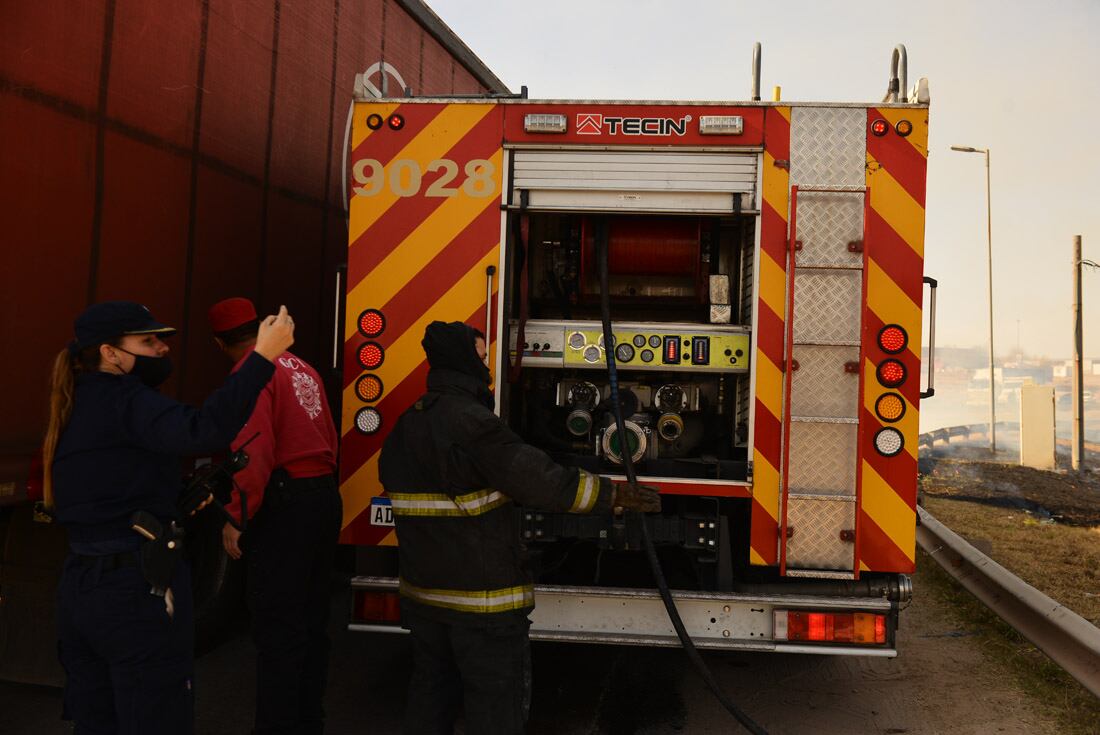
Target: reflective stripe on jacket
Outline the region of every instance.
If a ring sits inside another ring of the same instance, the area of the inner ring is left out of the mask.
[[[429,375],[429,391],[401,416],[384,443],[379,466],[380,477],[392,504],[399,544],[402,603],[415,605],[420,613],[451,622],[511,622],[533,609],[533,588],[520,535],[520,507],[552,511],[582,513],[610,511],[612,489],[609,479],[555,463],[546,453],[525,443],[477,397],[485,391],[473,377],[459,372],[433,369]]]

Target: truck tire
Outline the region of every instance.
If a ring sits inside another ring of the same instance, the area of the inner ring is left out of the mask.
[[[244,606],[244,565],[228,556],[223,547],[221,530],[224,524],[223,518],[212,512],[202,512],[188,524],[186,547],[191,566],[195,616],[195,636],[197,652],[202,653],[211,650],[235,632],[243,619]]]

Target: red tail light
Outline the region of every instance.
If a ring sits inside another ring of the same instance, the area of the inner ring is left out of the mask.
[[[889,131],[890,127],[886,120],[882,119],[876,119],[871,124],[871,133],[877,137],[882,137]]]
[[[363,590],[355,590],[354,595],[353,612],[354,622],[371,624],[384,623],[398,623],[400,619],[400,598],[398,592]]]
[[[897,387],[903,383],[908,375],[905,366],[900,361],[893,359],[888,359],[879,364],[877,371],[877,377],[879,381],[883,386],[891,388]]]
[[[384,350],[377,342],[366,342],[358,349],[358,358],[361,365],[364,369],[370,370],[378,368],[382,363],[384,359]]]
[[[833,643],[882,644],[887,643],[887,629],[885,615],[865,613],[818,612],[775,610],[774,614],[775,626],[775,638],[779,640]]]
[[[887,325],[880,330],[878,336],[878,342],[881,349],[888,354],[896,354],[901,352],[907,347],[908,337],[904,329],[897,325]]]
[[[402,129],[405,123],[403,116],[396,114],[391,114],[388,119],[388,125],[391,129],[396,131]]]
[[[366,337],[371,338],[377,337],[384,331],[385,325],[385,319],[383,314],[376,309],[367,309],[362,312],[358,319],[358,327],[361,334]]]

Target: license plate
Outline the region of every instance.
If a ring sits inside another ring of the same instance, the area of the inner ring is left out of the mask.
[[[394,522],[391,504],[389,498],[377,497],[372,499],[370,509],[370,524],[376,526],[385,526],[394,527]]]

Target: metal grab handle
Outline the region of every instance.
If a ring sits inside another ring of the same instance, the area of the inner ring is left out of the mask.
[[[342,291],[342,274],[343,268],[338,268],[335,274],[335,292],[334,323],[333,353],[332,356],[332,370],[337,371],[339,365],[338,360],[339,348],[342,343],[340,336],[340,311]]]
[[[928,389],[920,393],[920,399],[932,397],[935,393],[934,384],[934,364],[935,342],[936,310],[936,295],[938,284],[936,279],[925,276],[922,283],[930,285],[929,314],[928,372]]]
[[[497,268],[493,265],[486,266],[486,278],[487,282],[486,287],[486,321],[485,338],[487,345],[491,342],[492,336],[492,295],[493,277]]]

